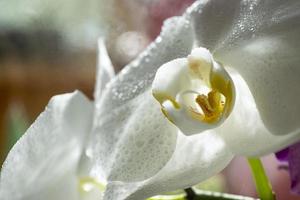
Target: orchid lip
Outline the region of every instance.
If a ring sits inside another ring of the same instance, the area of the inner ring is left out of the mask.
[[[228,117],[232,110],[234,103],[235,94],[233,82],[221,63],[216,62],[208,50],[204,48],[195,48],[192,52],[183,62],[180,66],[177,60],[171,61],[163,66],[158,70],[152,86],[153,95],[161,105],[163,114],[184,133],[189,135],[198,133],[204,131],[202,130],[213,128],[220,124]],[[167,76],[174,76],[166,80],[162,80]],[[177,72],[170,72],[170,70],[177,70]],[[182,68],[180,69],[175,69],[175,67]]]

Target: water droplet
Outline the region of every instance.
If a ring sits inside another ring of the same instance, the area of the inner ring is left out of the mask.
[[[159,37],[156,39],[156,43],[161,43],[162,39],[163,38]]]
[[[139,148],[143,146],[145,142],[140,140],[141,141],[137,141],[136,144],[138,148],[139,146]]]

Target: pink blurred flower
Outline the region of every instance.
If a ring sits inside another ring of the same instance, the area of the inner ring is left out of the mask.
[[[156,0],[151,2],[153,3],[149,5],[149,23],[147,26],[147,31],[149,35],[152,39],[156,37],[159,33],[160,32],[163,21],[168,18],[174,16],[181,15],[189,5],[190,5],[196,0],[164,0],[162,1]]]

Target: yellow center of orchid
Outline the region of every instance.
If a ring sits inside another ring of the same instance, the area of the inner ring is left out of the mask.
[[[222,114],[224,107],[224,101],[221,100],[221,95],[219,92],[215,91],[210,91],[207,96],[202,94],[203,95],[198,95],[195,100],[197,104],[201,107],[203,114],[200,113],[192,109],[191,112],[197,116],[198,115],[202,118],[200,119],[208,123],[210,123],[216,121]]]
[[[232,86],[233,88],[231,81],[227,80],[221,76],[217,74],[212,73],[211,76],[210,85],[212,88],[210,92],[209,91],[207,95],[203,94],[200,94],[196,96],[195,101],[199,106],[201,109],[202,113],[194,109],[191,109],[192,115],[194,118],[199,119],[207,123],[213,123],[219,120],[223,115],[224,114],[226,118],[229,115],[232,108],[233,95],[232,90]]]

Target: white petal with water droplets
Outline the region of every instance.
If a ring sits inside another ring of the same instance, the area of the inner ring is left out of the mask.
[[[93,146],[87,148],[88,155],[100,165],[94,164],[92,170],[96,176],[109,181],[114,180],[122,180],[126,181],[133,180],[143,180],[154,174],[163,167],[170,158],[175,148],[177,133],[177,128],[166,119],[162,113],[158,102],[153,97],[149,90],[137,97],[132,101],[128,102],[104,116],[97,123],[93,133],[97,137],[93,138]],[[105,142],[96,134],[105,134],[106,139]]]
[[[200,1],[194,4],[189,10],[187,14],[191,17],[192,24],[194,28],[196,37],[196,44],[210,49],[216,59],[225,65],[237,69],[246,81],[253,95],[261,117],[268,130],[273,134],[278,135],[291,134],[299,129],[300,125],[298,120],[300,111],[300,91],[298,87],[300,84],[300,42],[299,38],[300,32],[300,2],[297,0],[292,0],[282,1],[278,0],[236,1],[226,1],[213,0],[209,1]]]
[[[164,63],[172,59],[185,56],[190,52],[193,42],[193,37],[191,28],[184,17],[176,17],[166,21],[161,34],[137,59],[136,59],[122,70],[107,86],[100,101],[96,102],[97,114],[94,120],[94,127],[92,133],[92,139],[87,146],[86,153],[90,159],[93,166],[91,173],[102,179],[117,180],[139,180],[147,178],[154,174],[164,166],[171,156],[176,142],[176,130],[174,126],[168,122],[162,114],[159,105],[152,96],[149,89],[153,80],[157,68]],[[121,170],[120,166],[124,166]],[[149,158],[150,155],[154,156]]]
[[[219,127],[213,130],[206,131],[201,134],[190,136],[185,136],[180,133],[178,135],[176,148],[172,157],[165,167],[154,176],[145,181],[131,183],[115,182],[111,182],[108,186],[105,199],[110,200],[126,199],[127,200],[138,200],[165,192],[189,187],[202,181],[223,169],[228,163],[234,155],[255,156],[263,156],[279,150],[300,139],[300,131],[284,136],[274,136],[265,128],[260,118],[253,98],[247,85],[240,75],[234,69],[227,69],[235,84],[237,93],[235,106],[229,118]]]
[[[217,49],[223,46],[223,42],[227,37],[227,35],[231,32],[234,21],[235,22],[240,10],[239,6],[240,6],[241,1],[233,0],[200,0],[202,1],[197,1],[187,10],[186,15],[190,16],[190,20],[194,30],[195,34],[195,46],[208,48],[212,53]]]
[[[229,117],[221,126],[216,129],[216,132],[223,138],[225,142],[234,154],[238,155],[249,156],[263,156],[280,150],[299,140],[300,140],[300,129],[299,129],[292,133],[287,135],[279,136],[274,135],[269,132],[264,125],[261,119],[253,97],[246,83],[241,76],[234,69],[229,69],[230,73],[235,85],[236,89],[236,100],[235,105],[233,111]]]
[[[4,164],[1,172],[0,187],[0,199],[21,200],[35,200],[46,199],[53,200],[78,199],[78,191],[76,173],[77,165],[84,141],[86,136],[90,130],[93,113],[93,107],[87,98],[79,92],[75,92],[69,94],[59,95],[52,98],[49,103],[46,109],[37,119],[20,140],[15,145],[10,152]]]
[[[180,133],[179,132],[176,149],[172,157],[165,167],[154,176],[143,182],[129,183],[115,182],[109,183],[104,199],[109,200],[138,200],[175,190],[190,187],[204,180],[221,171],[229,162],[232,159],[233,155],[227,147],[223,140],[213,131],[207,131],[199,135],[187,136]]]
[[[299,139],[299,123],[294,120],[298,119],[300,97],[298,88],[299,82],[299,43],[297,39],[299,35],[299,1],[267,1],[228,1],[213,0],[209,1],[197,1],[184,16],[191,17],[196,39],[195,45],[208,48],[214,55],[216,60],[239,71],[244,79],[232,74],[237,90],[237,101],[232,113],[222,126],[217,129],[216,136],[228,153],[228,147],[234,154],[254,156],[260,156],[278,150]],[[164,168],[156,176],[157,180],[152,179],[158,186],[151,184],[151,178],[143,184],[137,182],[130,185],[124,185],[120,182],[115,182],[108,186],[107,199],[122,199],[127,196],[127,199],[140,199],[162,191],[165,185],[160,185],[158,176],[164,177],[166,182],[168,176],[160,174]],[[178,184],[182,179],[174,178],[173,183]],[[291,133],[285,136],[275,136],[271,134],[285,134]],[[221,168],[221,163],[208,167],[217,166]],[[227,156],[221,155],[217,160]],[[204,144],[211,140],[205,139]],[[173,171],[169,168],[168,172]],[[182,173],[187,172],[183,169]]]
[[[160,35],[154,42],[149,45],[147,49],[143,52],[134,60],[126,66],[123,69],[109,84],[104,94],[103,101],[101,104],[102,109],[101,112],[105,113],[110,111],[139,95],[151,87],[152,82],[157,69],[163,64],[179,57],[184,57],[190,53],[193,45],[193,35],[191,27],[187,20],[183,17],[175,17],[169,19],[165,22]]]

